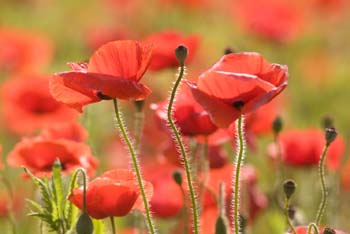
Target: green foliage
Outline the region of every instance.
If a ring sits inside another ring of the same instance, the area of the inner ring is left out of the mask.
[[[59,234],[73,233],[74,225],[76,222],[78,213],[78,209],[72,205],[72,203],[68,201],[68,196],[77,183],[77,174],[78,170],[73,173],[67,187],[62,178],[61,169],[61,165],[58,159],[54,163],[52,170],[52,177],[50,180],[46,177],[42,179],[37,177],[26,168],[24,168],[25,172],[31,177],[32,181],[36,184],[39,189],[41,197],[40,196],[41,201],[39,203],[32,200],[27,200],[31,210],[28,214],[29,216],[38,217],[42,222],[46,224],[50,232],[55,232]]]

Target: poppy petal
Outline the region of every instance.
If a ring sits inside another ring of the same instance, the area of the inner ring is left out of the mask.
[[[57,75],[55,75],[49,78],[49,86],[51,95],[58,101],[64,103],[69,106],[73,108],[74,108],[80,112],[82,112],[82,107],[87,104],[97,102],[101,100],[96,96],[92,90],[85,89],[79,88],[81,89],[69,87],[68,88],[65,84],[65,80],[66,80],[65,76]]]
[[[192,92],[193,96],[199,104],[201,104],[205,110],[207,110],[213,122],[219,127],[223,128],[227,128],[233,121],[239,117],[240,113],[239,111],[233,108],[220,100],[205,93],[198,89],[196,85],[192,82],[183,80],[185,81],[183,82],[188,85]]]
[[[152,50],[152,46],[148,44],[142,44],[136,41],[126,40],[124,41],[116,41],[108,43],[99,48],[92,56],[89,62],[88,68],[88,72],[97,73],[128,79],[136,80],[136,81],[140,80],[143,75],[148,67],[151,60]]]

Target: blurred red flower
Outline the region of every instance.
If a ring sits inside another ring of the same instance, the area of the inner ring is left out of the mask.
[[[40,134],[40,136],[44,138],[57,139],[65,139],[79,142],[83,142],[87,139],[88,135],[88,134],[85,128],[84,128],[79,124],[75,122],[65,122],[67,123],[63,123],[53,124],[42,130]]]
[[[46,65],[50,62],[53,52],[52,42],[45,38],[40,36],[36,33],[18,29],[1,27],[0,30],[0,71],[2,70],[13,73],[38,70]]]
[[[272,0],[241,0],[237,2],[235,1],[233,6],[234,20],[242,26],[246,30],[263,37],[269,39],[279,42],[287,42],[295,39],[300,33],[301,28],[303,25],[303,17],[300,10],[286,1]]]
[[[2,155],[3,149],[1,144],[0,146],[0,170],[2,170],[4,168],[2,160]]]
[[[197,103],[193,97],[190,89],[186,86],[182,86],[180,90],[178,91],[174,105],[173,112],[173,116],[175,121],[177,125],[181,130],[181,134],[186,136],[207,135],[212,133],[217,130],[217,126],[214,125],[211,121],[208,113],[204,110],[202,106]],[[155,120],[159,122],[163,129],[167,129],[167,111],[168,103],[169,102],[165,101],[160,103],[151,105],[151,107],[155,112]]]
[[[186,64],[190,63],[194,56],[196,52],[199,45],[199,37],[196,35],[184,36],[176,31],[172,31],[168,30],[170,31],[165,31],[154,34],[143,40],[147,43],[154,44],[154,51],[152,59],[150,64],[149,69],[155,71],[160,70],[165,68],[176,67],[180,65],[175,55],[175,49],[180,45],[185,45],[189,51],[188,56],[186,60]]]
[[[308,228],[307,226],[298,226],[300,227],[296,227],[295,229],[297,233],[298,234],[307,234]],[[334,229],[333,229],[335,232],[335,234],[346,234],[346,232],[340,230]],[[321,233],[323,233],[324,228],[322,228],[319,230],[323,232]]]
[[[7,160],[9,166],[17,167],[21,167],[23,166],[31,170],[34,175],[41,177],[51,174],[52,167],[57,157],[60,161],[62,166],[62,173],[68,174],[73,170],[79,167],[82,167],[86,169],[89,175],[94,174],[98,163],[97,159],[92,156],[90,148],[85,144],[63,139],[46,139],[42,137],[31,137],[33,138],[26,137],[21,140],[8,155]]]
[[[87,184],[86,198],[87,213],[95,219],[102,219],[111,216],[124,216],[128,214],[132,208],[137,209],[143,209],[140,202],[138,201],[140,192],[136,178],[132,171],[124,169],[117,170],[107,171]],[[68,199],[81,210],[83,207],[83,188],[82,187],[73,190]],[[152,195],[152,185],[148,182],[144,181],[146,193],[150,199]]]
[[[181,170],[181,168],[171,164],[165,162],[161,163],[157,162],[158,163],[149,163],[144,165],[144,178],[152,183],[154,190],[154,194],[150,202],[152,209],[152,213],[157,217],[164,218],[168,218],[173,217],[179,214],[182,209],[184,205],[184,200],[182,192],[180,187],[174,180],[172,176],[173,172],[177,170]]]
[[[200,75],[197,83],[189,81],[186,82],[191,89],[194,97],[198,103],[202,105],[205,110],[207,110],[213,121],[218,127],[226,128],[238,118],[241,113],[245,114],[255,110],[270,101],[283,90],[287,85],[288,74],[287,73],[287,66],[276,64],[269,64],[259,53],[249,53],[232,53],[224,56],[208,70]]]
[[[64,105],[58,102],[50,95],[49,88],[48,75],[41,75],[31,73],[33,74],[22,75],[14,77],[6,81],[1,88],[1,93],[3,101],[3,114],[7,129],[8,128],[13,132],[18,134],[29,133],[43,127],[49,126],[53,124],[69,121],[78,117],[77,113]]]
[[[22,191],[17,190],[15,191],[14,192],[14,197],[10,198],[5,192],[6,191],[2,190],[0,192],[0,218],[7,217],[10,215],[10,210],[11,202],[13,202],[12,206],[12,212],[14,212],[16,214],[20,214],[22,211],[24,207],[25,196],[23,195],[26,194]]]
[[[350,190],[350,161],[349,158],[344,168],[343,169],[342,173],[341,182],[342,188],[346,190]]]
[[[127,100],[141,100],[146,98],[151,92],[149,88],[139,83],[150,63],[152,52],[152,46],[134,41],[126,40],[124,41],[116,41],[107,43],[98,49],[91,57],[88,64],[84,63],[73,63],[69,64],[73,70],[72,72],[65,72],[56,74],[50,78],[50,92],[55,99],[68,105],[82,112],[82,106],[103,100],[115,98]]]
[[[323,131],[316,129],[307,129],[305,130],[287,130],[281,133],[279,137],[279,143],[281,150],[282,161],[286,164],[294,166],[305,166],[318,165],[325,143],[324,135]],[[345,148],[345,143],[343,139],[339,135],[334,142],[330,146],[326,158],[326,163],[330,170],[336,170],[340,165],[342,156],[344,152]]]

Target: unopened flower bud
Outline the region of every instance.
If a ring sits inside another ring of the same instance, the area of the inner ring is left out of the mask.
[[[334,230],[330,228],[326,227],[323,232],[323,234],[336,234],[335,230]]]
[[[174,181],[180,186],[182,185],[182,175],[180,171],[179,170],[175,170],[177,171],[174,171],[172,176],[173,176]]]
[[[296,187],[296,183],[292,180],[286,180],[283,184],[284,193],[285,193],[287,199],[291,199],[290,198],[293,194],[295,191]]]
[[[277,116],[274,120],[272,124],[272,127],[274,134],[278,135],[281,131],[283,126],[283,122],[281,117],[279,116]]]
[[[76,230],[77,234],[92,234],[93,232],[93,224],[91,219],[88,214],[84,213],[82,213],[79,218],[76,225]]]
[[[335,128],[327,128],[325,129],[325,133],[326,145],[328,146],[336,139],[337,135],[337,130],[336,132]]]
[[[188,54],[188,49],[183,45],[178,46],[175,50],[175,53],[176,57],[179,62],[181,66],[183,66]]]
[[[215,234],[227,234],[227,220],[225,220],[225,218],[221,216],[219,216],[216,221],[215,230]]]

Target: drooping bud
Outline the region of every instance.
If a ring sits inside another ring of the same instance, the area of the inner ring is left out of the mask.
[[[183,182],[182,177],[182,175],[180,171],[179,170],[175,170],[177,171],[174,171],[172,175],[175,182],[180,186],[182,185],[182,180]]]
[[[279,116],[277,116],[274,120],[272,124],[272,128],[275,135],[278,135],[281,131],[283,127],[283,122],[281,117]]]
[[[285,182],[284,180],[283,186],[284,192],[287,199],[291,199],[290,198],[293,194],[295,191],[296,187],[296,183],[292,180],[286,180]]]
[[[328,146],[336,139],[337,135],[337,130],[336,132],[335,128],[327,128],[325,129],[325,133],[326,145]]]
[[[183,65],[184,67],[184,63],[187,57],[188,53],[188,49],[183,45],[179,45],[175,50],[175,54],[177,59],[182,67]]]
[[[336,234],[336,231],[330,228],[326,227],[323,232],[323,234]]]
[[[76,225],[76,230],[77,234],[92,234],[93,232],[93,223],[91,219],[88,214],[84,213],[82,213],[79,218]]]

